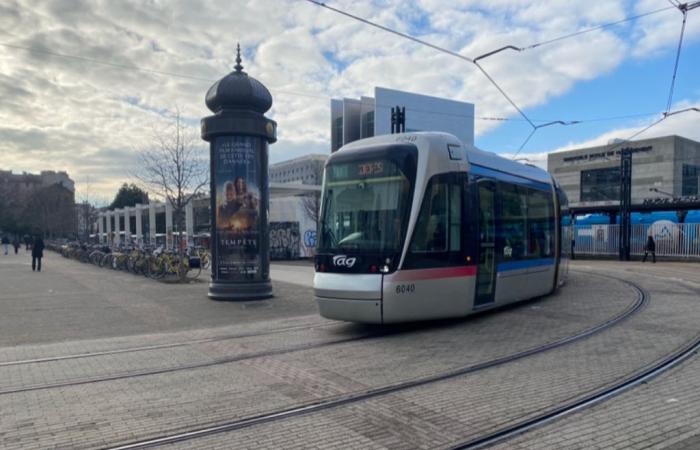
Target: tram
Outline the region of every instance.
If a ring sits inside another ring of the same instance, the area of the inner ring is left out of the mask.
[[[352,142],[331,155],[325,166],[315,261],[314,294],[322,317],[353,322],[382,324],[466,316],[472,313],[551,293],[564,282],[568,270],[567,239],[562,235],[561,218],[567,206],[566,197],[555,180],[544,170],[509,160],[464,144],[448,133],[418,132],[380,136]]]

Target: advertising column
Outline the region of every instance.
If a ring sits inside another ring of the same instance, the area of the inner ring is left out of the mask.
[[[209,285],[208,297],[217,300],[255,300],[273,297],[272,286],[269,275],[268,196],[268,145],[276,141],[276,123],[263,115],[272,105],[272,97],[266,87],[243,71],[239,47],[234,71],[215,83],[208,91],[205,99],[207,107],[215,114],[202,119],[201,137],[210,143],[210,159],[212,280]]]

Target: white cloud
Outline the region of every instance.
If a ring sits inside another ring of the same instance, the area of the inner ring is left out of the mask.
[[[693,140],[700,141],[700,113],[691,110],[683,113],[672,115],[632,139],[637,140],[672,135],[678,135]],[[645,121],[640,121],[638,125],[630,127],[614,129],[601,134],[593,138],[575,142],[571,142],[566,145],[555,148],[551,152],[563,151],[578,148],[592,147],[606,144],[615,139],[627,139],[661,118],[659,116]],[[700,108],[700,101],[692,102],[688,100],[675,103],[670,111],[679,111],[689,108]],[[528,153],[522,156],[528,156]]]
[[[149,143],[151,127],[167,123],[169,111],[177,105],[196,132],[199,119],[210,114],[203,102],[209,85],[233,69],[236,43],[241,41],[245,71],[270,87],[275,101],[269,116],[279,123],[279,141],[270,147],[271,162],[311,152],[329,151],[329,97],[368,95],[377,85],[474,102],[479,115],[517,116],[512,107],[473,65],[302,1],[217,0],[205,3],[189,0],[152,1],[66,0],[9,0],[0,5],[0,43],[106,61],[118,65],[186,75],[196,79],[131,70],[0,46],[0,147],[2,168],[19,170],[66,169],[77,182],[89,175],[97,192],[110,198],[136,163],[135,150]],[[623,0],[603,2],[578,1],[474,0],[357,1],[343,0],[331,4],[472,57],[507,44],[525,45],[631,15]],[[542,105],[582,82],[611,72],[631,56],[669,50],[676,44],[680,23],[678,12],[670,12],[644,18],[632,34],[612,28],[525,52],[499,54],[485,60],[483,65],[522,108]],[[688,40],[699,36],[698,14],[689,14]],[[643,0],[635,6],[635,13],[658,8],[658,0]],[[483,133],[500,125],[496,121],[477,121],[477,133]],[[312,97],[292,95],[311,92]]]
[[[646,58],[656,56],[661,51],[676,48],[679,40],[682,22],[682,13],[677,10],[671,9],[664,12],[641,18],[632,32],[632,36],[635,41],[633,56],[640,58]],[[684,39],[685,46],[700,39],[700,15],[689,11],[687,18]],[[639,14],[662,8],[671,5],[661,3],[655,0],[641,0],[635,6],[635,12]]]

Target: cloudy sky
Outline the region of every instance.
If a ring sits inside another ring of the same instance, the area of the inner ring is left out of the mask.
[[[275,104],[268,115],[279,123],[279,141],[270,148],[272,163],[308,153],[329,152],[329,98],[371,95],[374,85],[472,102],[476,108],[476,145],[487,150],[512,156],[531,131],[529,125],[472,64],[332,12],[302,0],[143,1],[75,0],[3,0],[0,4],[0,169],[19,171],[67,170],[76,183],[79,198],[89,184],[92,198],[108,201],[137,165],[137,152],[153,143],[153,134],[171,122],[174,109],[179,108],[192,132],[197,134],[200,119],[210,113],[203,103],[208,86],[233,69],[236,43],[241,42],[245,71],[264,83],[271,91]],[[526,46],[649,12],[662,11],[616,25],[519,52],[504,52],[483,60],[483,66],[534,123],[579,120],[581,124],[540,128],[520,154],[539,162],[547,152],[627,137],[658,119],[666,108],[683,16],[668,0],[536,0],[327,0],[327,4],[412,35],[471,58],[506,45]],[[700,106],[700,10],[689,11],[671,110]],[[691,112],[672,116],[639,137],[678,134],[700,141],[700,114]]]

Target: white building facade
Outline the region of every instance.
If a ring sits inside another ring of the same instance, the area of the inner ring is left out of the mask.
[[[312,185],[320,185],[322,181],[322,177],[324,168],[328,155],[316,154],[312,154],[278,163],[269,165],[269,179],[270,183],[294,183]]]
[[[379,87],[374,88],[374,97],[331,99],[331,151],[334,152],[344,145],[359,139],[391,133],[391,118],[392,108],[405,108],[405,132],[428,131],[437,131],[451,133],[468,145],[474,145],[474,105],[470,103]]]

